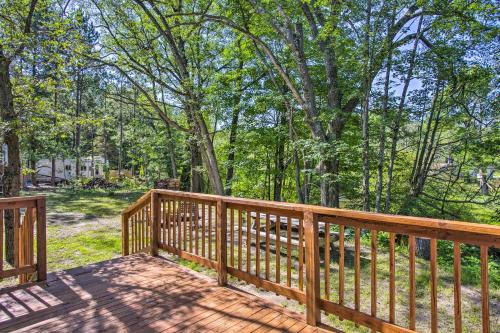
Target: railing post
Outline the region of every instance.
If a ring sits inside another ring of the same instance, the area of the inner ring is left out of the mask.
[[[217,199],[217,234],[218,236],[216,240],[217,242],[217,251],[218,273],[218,284],[222,286],[227,285],[227,216],[226,203],[221,199]]]
[[[151,230],[150,243],[151,241],[150,248],[152,256],[157,256],[158,254],[159,235],[160,223],[160,216],[161,216],[160,212],[159,195],[155,191],[151,191],[151,222],[152,224],[150,230]]]
[[[318,215],[310,211],[304,211],[304,232],[306,247],[306,317],[308,325],[316,326],[321,323],[320,300],[320,268],[318,230]]]
[[[129,214],[127,213],[122,213],[122,256],[130,255],[129,254],[129,223],[128,225]]]
[[[45,281],[47,278],[47,272],[46,249],[46,201],[45,197],[41,197],[36,200],[36,213],[37,235],[37,281]]]

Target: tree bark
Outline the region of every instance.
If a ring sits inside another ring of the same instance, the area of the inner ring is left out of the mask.
[[[201,193],[203,189],[202,185],[203,185],[201,168],[202,166],[202,159],[200,151],[195,139],[193,138],[189,140],[189,146],[191,158],[190,157],[191,169],[191,174],[190,191],[192,192]]]
[[[169,151],[170,162],[171,172],[171,177],[173,178],[177,178],[178,174],[177,173],[177,167],[175,153],[175,147],[174,143],[171,129],[169,124],[165,123],[167,130],[167,136]]]
[[[362,117],[362,153],[363,175],[363,211],[370,211],[370,179],[369,156],[369,107],[371,87],[371,63],[370,59],[371,55],[370,48],[371,14],[371,0],[368,0],[368,4],[365,31],[365,71],[364,94]]]
[[[392,68],[392,58],[393,52],[392,41],[385,41],[390,45],[388,53],[386,67],[382,110],[380,130],[379,145],[377,169],[376,194],[375,203],[375,208],[376,212],[381,212],[382,195],[383,185],[383,170],[385,158],[386,125],[389,106],[389,96],[390,80]],[[392,16],[391,23],[388,28],[388,35],[394,23],[395,15],[395,11],[393,11]]]
[[[286,126],[286,113],[277,111],[279,112],[278,119],[278,128],[276,128],[278,133],[275,152],[275,159],[273,195],[273,201],[282,201],[282,193],[283,183],[285,168],[284,156],[285,152],[285,141],[281,134],[280,127]]]
[[[415,41],[411,53],[409,66],[405,80],[403,89],[396,117],[392,131],[392,136],[391,151],[387,176],[385,209],[385,213],[390,212],[391,201],[392,181],[392,177],[397,150],[397,146],[399,139],[399,132],[407,94],[410,82],[412,78],[413,70],[415,63],[416,54],[420,37],[423,19],[424,15],[421,15],[419,21]]]
[[[20,129],[18,115],[15,111],[12,90],[12,86],[10,74],[10,60],[5,58],[0,48],[0,112],[2,121],[7,125],[3,132],[3,142],[7,147],[8,151],[7,156],[8,162],[4,167],[3,177],[1,180],[3,187],[3,197],[14,197],[19,196],[21,187],[20,180],[21,171],[20,150],[18,133]],[[7,262],[12,265],[14,262],[14,218],[12,210],[6,210],[4,213],[6,257]]]
[[[55,186],[56,184],[56,159],[57,158],[53,157],[51,159],[51,186]]]
[[[81,136],[81,127],[79,118],[81,113],[81,97],[82,93],[81,72],[80,68],[77,68],[76,89],[76,97],[75,118],[76,124],[75,131],[75,135],[74,146],[76,162],[75,165],[76,169],[75,174],[77,178],[80,177],[81,171],[80,154],[81,154],[80,150]]]

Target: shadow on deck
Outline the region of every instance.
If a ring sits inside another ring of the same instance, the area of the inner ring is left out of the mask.
[[[218,286],[216,281],[181,267],[167,259],[140,254],[136,254],[92,265],[50,274],[46,283],[29,284],[0,291],[0,332],[14,331],[25,332],[68,332],[123,331],[172,332],[176,331],[207,332],[261,332],[276,331],[299,332],[315,332],[319,329],[306,325],[302,316],[291,312],[257,297],[238,290]]]

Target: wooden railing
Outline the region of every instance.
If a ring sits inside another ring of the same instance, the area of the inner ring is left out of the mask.
[[[381,332],[415,332],[417,328],[416,279],[416,241],[430,241],[430,331],[436,332],[438,327],[438,312],[437,239],[454,242],[454,326],[456,332],[461,332],[462,326],[460,265],[461,261],[460,243],[480,246],[482,332],[490,332],[488,277],[488,251],[490,247],[500,248],[500,227],[451,221],[361,212],[315,206],[255,200],[164,190],[151,190],[123,213],[123,255],[143,251],[156,255],[161,248],[180,257],[217,270],[219,283],[225,286],[228,274],[261,288],[284,296],[306,305],[306,315],[308,324],[319,325],[322,311]],[[408,311],[404,318],[396,318],[396,287],[396,248],[401,246],[407,243],[408,287]],[[387,293],[388,313],[381,315],[377,310],[379,283],[377,260],[379,232],[387,235],[389,252]],[[362,281],[361,270],[362,249],[361,245],[362,235],[368,235],[370,240],[370,268],[369,285],[370,300],[361,299]],[[348,271],[354,275],[352,288],[346,283],[347,262],[353,266]],[[353,301],[347,301],[346,289],[352,290]],[[347,252],[353,260],[346,260]],[[332,283],[333,273],[338,278]]]
[[[24,197],[4,198],[0,199],[0,279],[18,276],[21,284],[35,279],[38,281],[46,280],[46,212],[45,197],[41,196]],[[13,260],[9,263],[7,256],[8,250],[13,253]],[[6,236],[10,234],[11,238]]]

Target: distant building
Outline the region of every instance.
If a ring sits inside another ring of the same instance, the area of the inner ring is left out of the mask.
[[[99,178],[104,177],[104,169],[105,161],[103,157],[99,156],[94,156],[94,158],[88,157],[82,158],[80,161],[80,177]],[[56,182],[68,181],[73,179],[77,176],[76,167],[76,161],[73,159],[55,159],[55,177]],[[42,159],[36,162],[37,181],[42,182],[50,182],[52,175],[52,159]]]

